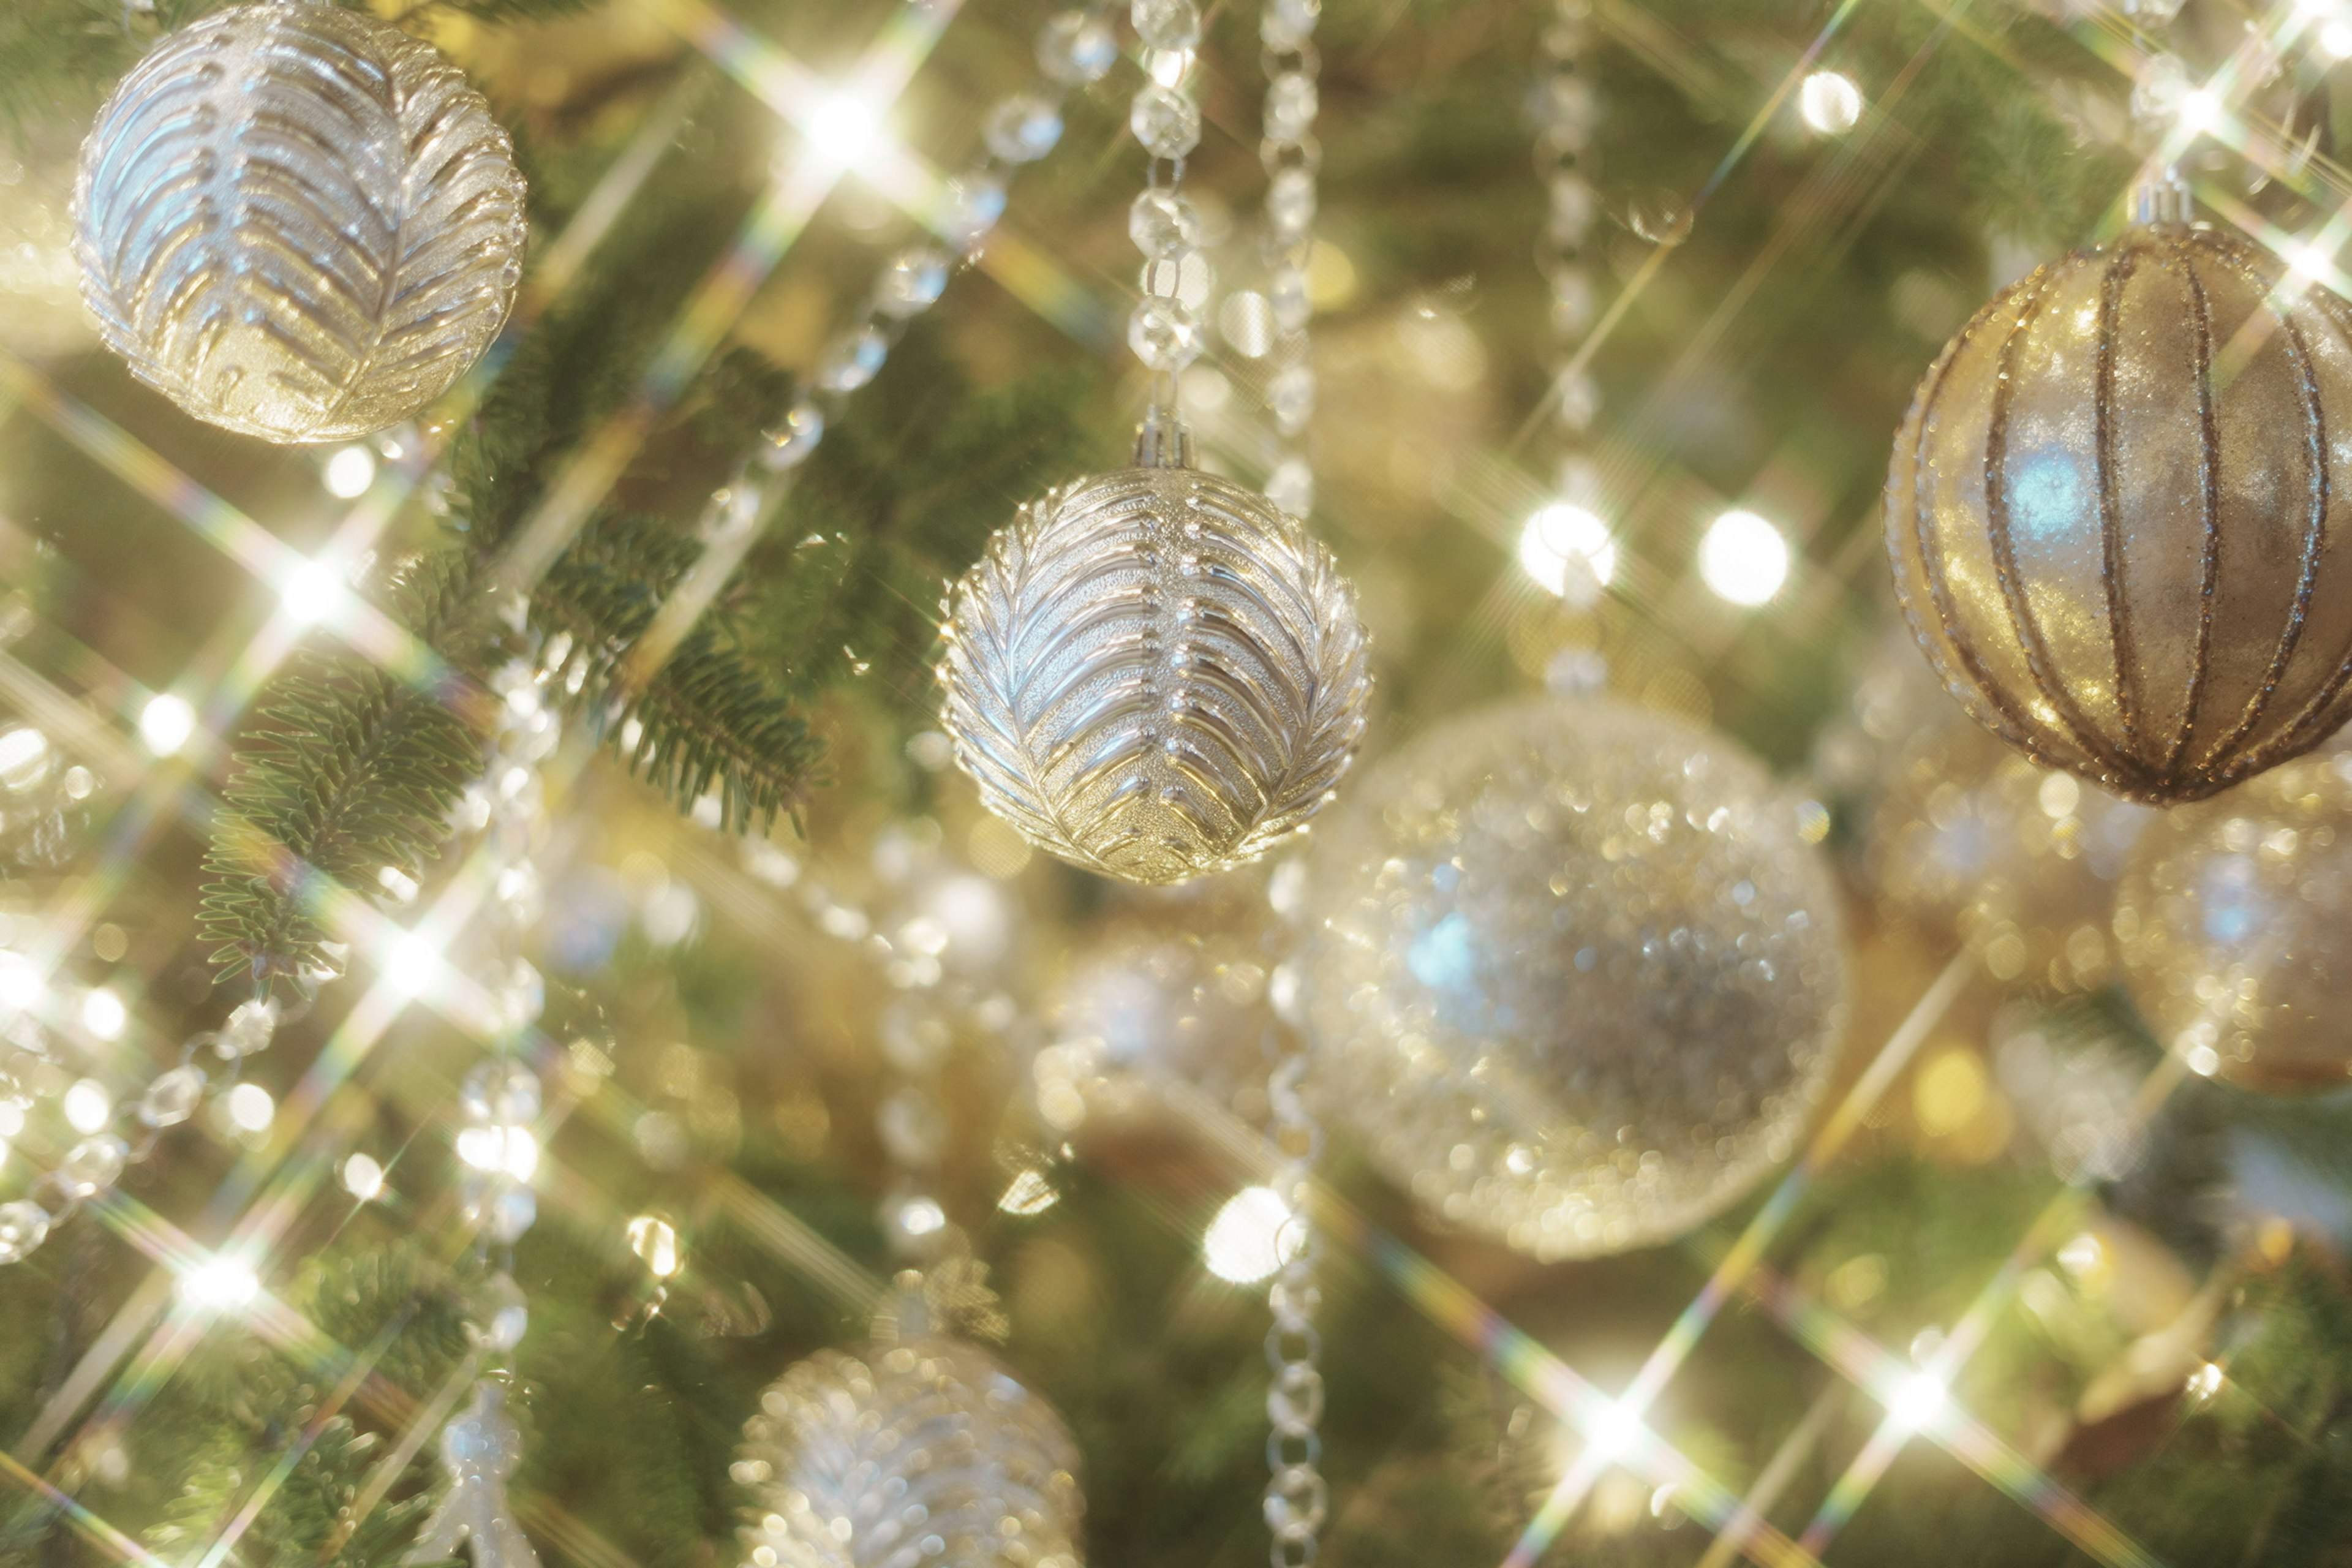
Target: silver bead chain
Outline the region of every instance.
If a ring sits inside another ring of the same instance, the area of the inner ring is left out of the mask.
[[[1596,318],[1596,289],[1588,245],[1599,216],[1599,197],[1592,184],[1592,137],[1601,109],[1583,64],[1592,41],[1591,0],[1555,0],[1553,17],[1539,39],[1544,64],[1531,97],[1535,172],[1546,188],[1548,211],[1535,247],[1535,260],[1548,285],[1555,357],[1553,400],[1560,453],[1556,483],[1559,499],[1589,510],[1598,509],[1599,475],[1584,444],[1601,407],[1598,385],[1589,371],[1574,364],[1574,356]]]

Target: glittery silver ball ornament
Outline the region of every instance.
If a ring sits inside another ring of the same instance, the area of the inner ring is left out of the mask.
[[[755,1489],[759,1514],[745,1534],[747,1562],[786,1568],[1080,1568],[1078,1527],[1083,1510],[1074,1446],[1058,1415],[985,1352],[952,1337],[921,1336],[904,1342],[877,1342],[856,1353],[828,1350],[801,1362],[764,1393],[733,1472]]]
[[[1846,1011],[1846,968],[1837,897],[1822,855],[1806,840],[1819,820],[1732,742],[1667,717],[1600,696],[1514,700],[1437,727],[1372,772],[1313,847],[1303,970],[1316,1091],[1382,1170],[1446,1221],[1488,1233],[1543,1260],[1601,1255],[1671,1238],[1733,1202],[1794,1151],[1831,1072]]]
[[[299,0],[223,10],[164,38],[117,85],[84,143],[74,204],[84,296],[105,340],[135,372],[198,419],[285,444],[365,436],[415,415],[445,393],[495,338],[514,300],[526,236],[523,184],[504,132],[461,73],[431,46],[359,11]]]
[[[1305,823],[1322,805],[1355,755],[1370,686],[1353,595],[1328,551],[1262,495],[1191,467],[1146,465],[1076,480],[1028,506],[952,590],[948,602],[942,723],[988,807],[1040,848],[1087,869],[1144,884],[1171,883],[1249,862]]]

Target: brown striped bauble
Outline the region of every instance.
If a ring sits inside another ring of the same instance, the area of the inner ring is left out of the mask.
[[[1898,591],[1914,632],[1946,683],[1983,725],[2036,761],[2072,771],[2128,798],[2160,804],[2199,799],[2315,747],[2352,716],[2352,310],[2321,286],[2285,281],[2273,258],[2234,235],[2162,223],[2045,266],[1997,298],[1951,342],[1920,385],[1894,451],[1886,499],[1887,543]]]

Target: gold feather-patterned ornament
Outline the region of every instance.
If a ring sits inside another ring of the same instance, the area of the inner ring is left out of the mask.
[[[1351,591],[1327,549],[1264,496],[1189,465],[1189,440],[1156,423],[1146,424],[1135,467],[1077,480],[1029,505],[953,588],[948,599],[942,722],[988,807],[1039,847],[1080,868],[1138,883],[1168,884],[1247,863],[1303,826],[1328,797],[1355,756],[1370,696],[1366,646]]]
[[[463,74],[430,45],[365,14],[309,0],[279,0],[222,10],[162,39],[115,88],[84,142],[74,201],[84,297],[107,342],[146,381],[200,420],[287,445],[355,438],[410,418],[444,394],[495,339],[514,300],[527,232],[524,185],[505,132]]]

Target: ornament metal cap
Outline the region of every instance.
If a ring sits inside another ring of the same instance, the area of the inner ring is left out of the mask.
[[[2143,226],[2189,225],[2193,218],[2193,195],[2176,165],[2168,164],[2145,174],[2133,189],[2134,223]]]
[[[1190,468],[1196,466],[1194,438],[1173,408],[1157,405],[1150,408],[1137,433],[1134,456],[1135,467],[1150,468]]]

